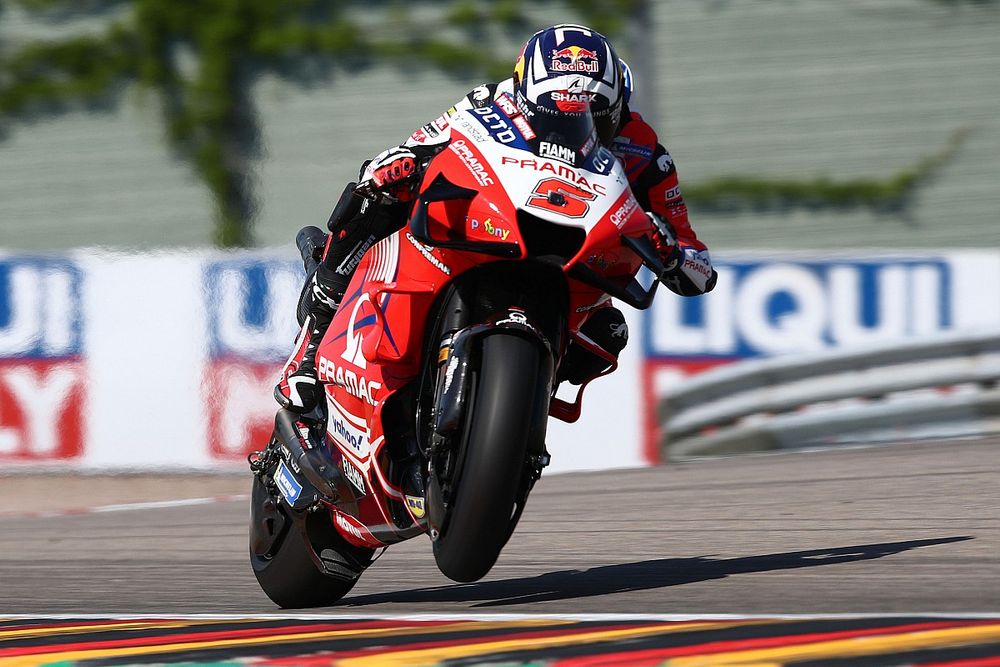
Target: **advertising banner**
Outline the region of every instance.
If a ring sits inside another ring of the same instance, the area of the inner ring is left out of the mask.
[[[103,470],[240,470],[248,453],[266,446],[277,407],[271,391],[298,331],[294,311],[304,276],[299,262],[277,252],[169,252],[144,254],[79,251],[61,255],[0,255],[0,462],[12,467]],[[721,257],[718,288],[708,296],[684,300],[662,289],[652,308],[642,313],[624,308],[632,336],[616,372],[587,387],[581,420],[573,425],[550,420],[547,446],[553,458],[549,472],[642,466],[660,461],[656,412],[662,391],[693,373],[741,360],[911,339],[944,330],[1000,327],[1000,252],[960,252],[870,256]],[[559,396],[573,400],[576,387],[564,387]]]
[[[643,390],[646,413],[646,457],[656,461],[658,436],[655,414],[661,391],[691,375],[724,364],[755,358],[816,352],[836,348],[853,348],[917,338],[952,329],[972,330],[989,326],[1000,326],[1000,257],[995,253],[966,251],[953,253],[841,257],[799,255],[791,257],[724,258],[718,263],[719,277],[717,289],[705,297],[685,299],[671,295],[660,296],[643,317]]]
[[[210,261],[205,265],[202,295],[208,318],[208,333],[204,391],[206,404],[214,417],[208,420],[207,442],[210,456],[213,461],[244,461],[248,453],[265,445],[272,429],[276,405],[273,390],[280,368],[290,352],[298,329],[295,318],[296,306],[304,277],[301,262],[254,258]]]
[[[84,452],[86,383],[84,376],[82,330],[86,322],[81,302],[84,275],[71,260],[34,257],[0,257],[0,458],[27,463],[47,463],[79,459]]]

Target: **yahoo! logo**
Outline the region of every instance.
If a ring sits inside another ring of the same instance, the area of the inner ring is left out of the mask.
[[[331,417],[329,424],[330,435],[337,441],[353,450],[359,456],[364,457],[368,452],[369,446],[367,434],[365,431],[355,427],[336,414]]]

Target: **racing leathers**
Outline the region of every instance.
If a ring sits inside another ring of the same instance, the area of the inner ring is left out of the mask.
[[[322,260],[312,280],[310,312],[275,392],[276,399],[286,408],[304,412],[312,409],[320,396],[315,369],[315,352],[360,259],[371,246],[400,228],[405,222],[421,166],[450,143],[450,118],[459,111],[487,107],[502,95],[513,96],[513,79],[494,84],[485,84],[476,88],[443,115],[416,130],[403,144],[385,150],[363,166],[357,191],[381,197],[378,204],[366,199],[360,210],[345,220],[330,219],[330,233]],[[706,247],[691,228],[672,156],[658,141],[656,133],[639,114],[626,108],[610,149],[624,167],[634,195],[658,232],[654,237],[667,269],[660,279],[673,292],[687,297],[705,293],[714,288],[717,276]],[[592,311],[579,331],[616,357],[627,343],[627,328],[623,314],[608,302]],[[607,362],[570,344],[559,368],[559,379],[579,385],[608,368]]]

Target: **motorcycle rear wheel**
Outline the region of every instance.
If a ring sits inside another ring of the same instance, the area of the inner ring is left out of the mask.
[[[332,577],[324,574],[313,560],[313,553],[322,553],[326,550],[337,552],[338,558],[358,565],[363,570],[371,561],[374,550],[353,547],[341,538],[325,513],[315,513],[306,518],[304,529],[290,520],[285,522],[284,535],[278,537],[276,546],[266,555],[255,553],[251,545],[250,560],[253,572],[263,592],[280,608],[306,608],[332,605],[350,591],[357,581]],[[260,479],[255,477],[252,498],[259,498],[266,492]]]
[[[482,578],[493,566],[510,534],[512,514],[525,470],[526,453],[541,363],[541,351],[537,343],[517,335],[506,333],[495,333],[483,338],[481,360],[475,394],[465,419],[472,419],[464,449],[461,468],[457,473],[457,487],[452,490],[446,527],[433,544],[435,560],[441,572],[451,579],[460,582],[471,582]]]

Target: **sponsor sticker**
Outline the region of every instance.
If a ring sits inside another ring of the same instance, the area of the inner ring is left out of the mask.
[[[670,170],[673,165],[673,159],[669,152],[665,152],[657,161],[657,165],[660,170],[666,173],[670,171]]]
[[[449,144],[449,149],[456,154],[474,177],[479,184],[483,186],[493,185],[494,182],[486,168],[475,155],[475,154],[463,139],[458,139]]]
[[[497,98],[496,103],[507,115],[513,118],[515,116],[520,115],[520,111],[511,99],[506,94],[502,94]]]
[[[439,132],[443,132],[448,128],[449,124],[449,117],[447,113],[445,113],[431,122],[430,128]]]
[[[609,173],[614,162],[615,158],[612,152],[602,146],[594,154],[591,159],[591,170],[602,175]]]
[[[576,185],[589,189],[601,195],[606,194],[606,188],[600,183],[590,183],[586,177],[573,168],[562,164],[557,164],[547,161],[541,161],[530,158],[517,158],[506,156],[501,158],[501,165],[516,165],[522,169],[532,169],[539,172],[548,172],[565,179]]]
[[[624,160],[630,156],[639,158],[643,160],[651,160],[653,155],[653,148],[640,144],[632,144],[631,138],[619,136],[614,139],[612,149],[616,156],[620,157]]]
[[[626,200],[610,217],[611,222],[617,227],[620,228],[624,225],[639,206],[637,200],[630,192]]]
[[[542,141],[539,145],[539,154],[543,157],[555,159],[574,165],[576,161],[576,153],[572,149],[558,144]]]
[[[359,456],[366,456],[369,451],[369,446],[367,433],[352,424],[336,411],[330,416],[329,425],[329,431],[334,440],[354,452]]]
[[[366,490],[362,474],[356,467],[345,458],[342,458],[342,467],[346,478],[363,496],[366,492]]]
[[[445,275],[450,275],[451,269],[433,254],[432,250],[418,241],[408,231],[405,236],[411,244],[415,247],[426,260]]]
[[[471,109],[472,113],[476,115],[478,119],[497,141],[506,144],[514,143],[518,138],[516,133],[504,117],[497,112],[494,107],[490,107]]]
[[[376,405],[376,396],[383,384],[373,380],[367,380],[364,376],[342,366],[320,354],[317,370],[318,379],[324,383],[337,385],[345,388],[350,395],[363,400],[372,406]]]
[[[581,92],[573,92],[565,90],[563,91],[553,91],[550,95],[559,110],[567,112],[583,112],[590,108],[590,106],[596,97],[596,94]]]
[[[492,218],[488,218],[481,222],[476,219],[470,219],[470,230],[475,231],[480,230],[485,233],[501,240],[506,241],[510,234],[510,229],[500,227],[492,223]]]
[[[526,118],[522,115],[517,115],[512,118],[512,121],[525,139],[530,141],[536,138],[536,135],[530,126]]]
[[[352,536],[359,540],[364,540],[361,530],[350,521],[342,514],[339,512],[335,512],[335,520],[338,527]]]
[[[297,482],[285,465],[284,461],[280,461],[274,475],[274,480],[281,494],[290,505],[295,503],[301,495],[303,488],[301,484]]]
[[[422,518],[425,514],[424,498],[406,495],[405,497],[407,506],[415,518]]]
[[[490,99],[490,91],[487,85],[482,85],[475,88],[472,92],[471,96],[474,101],[479,102],[484,102]]]
[[[599,67],[598,54],[591,50],[577,46],[570,46],[559,49],[553,49],[551,55],[550,69],[556,72],[567,73],[597,73]]]

